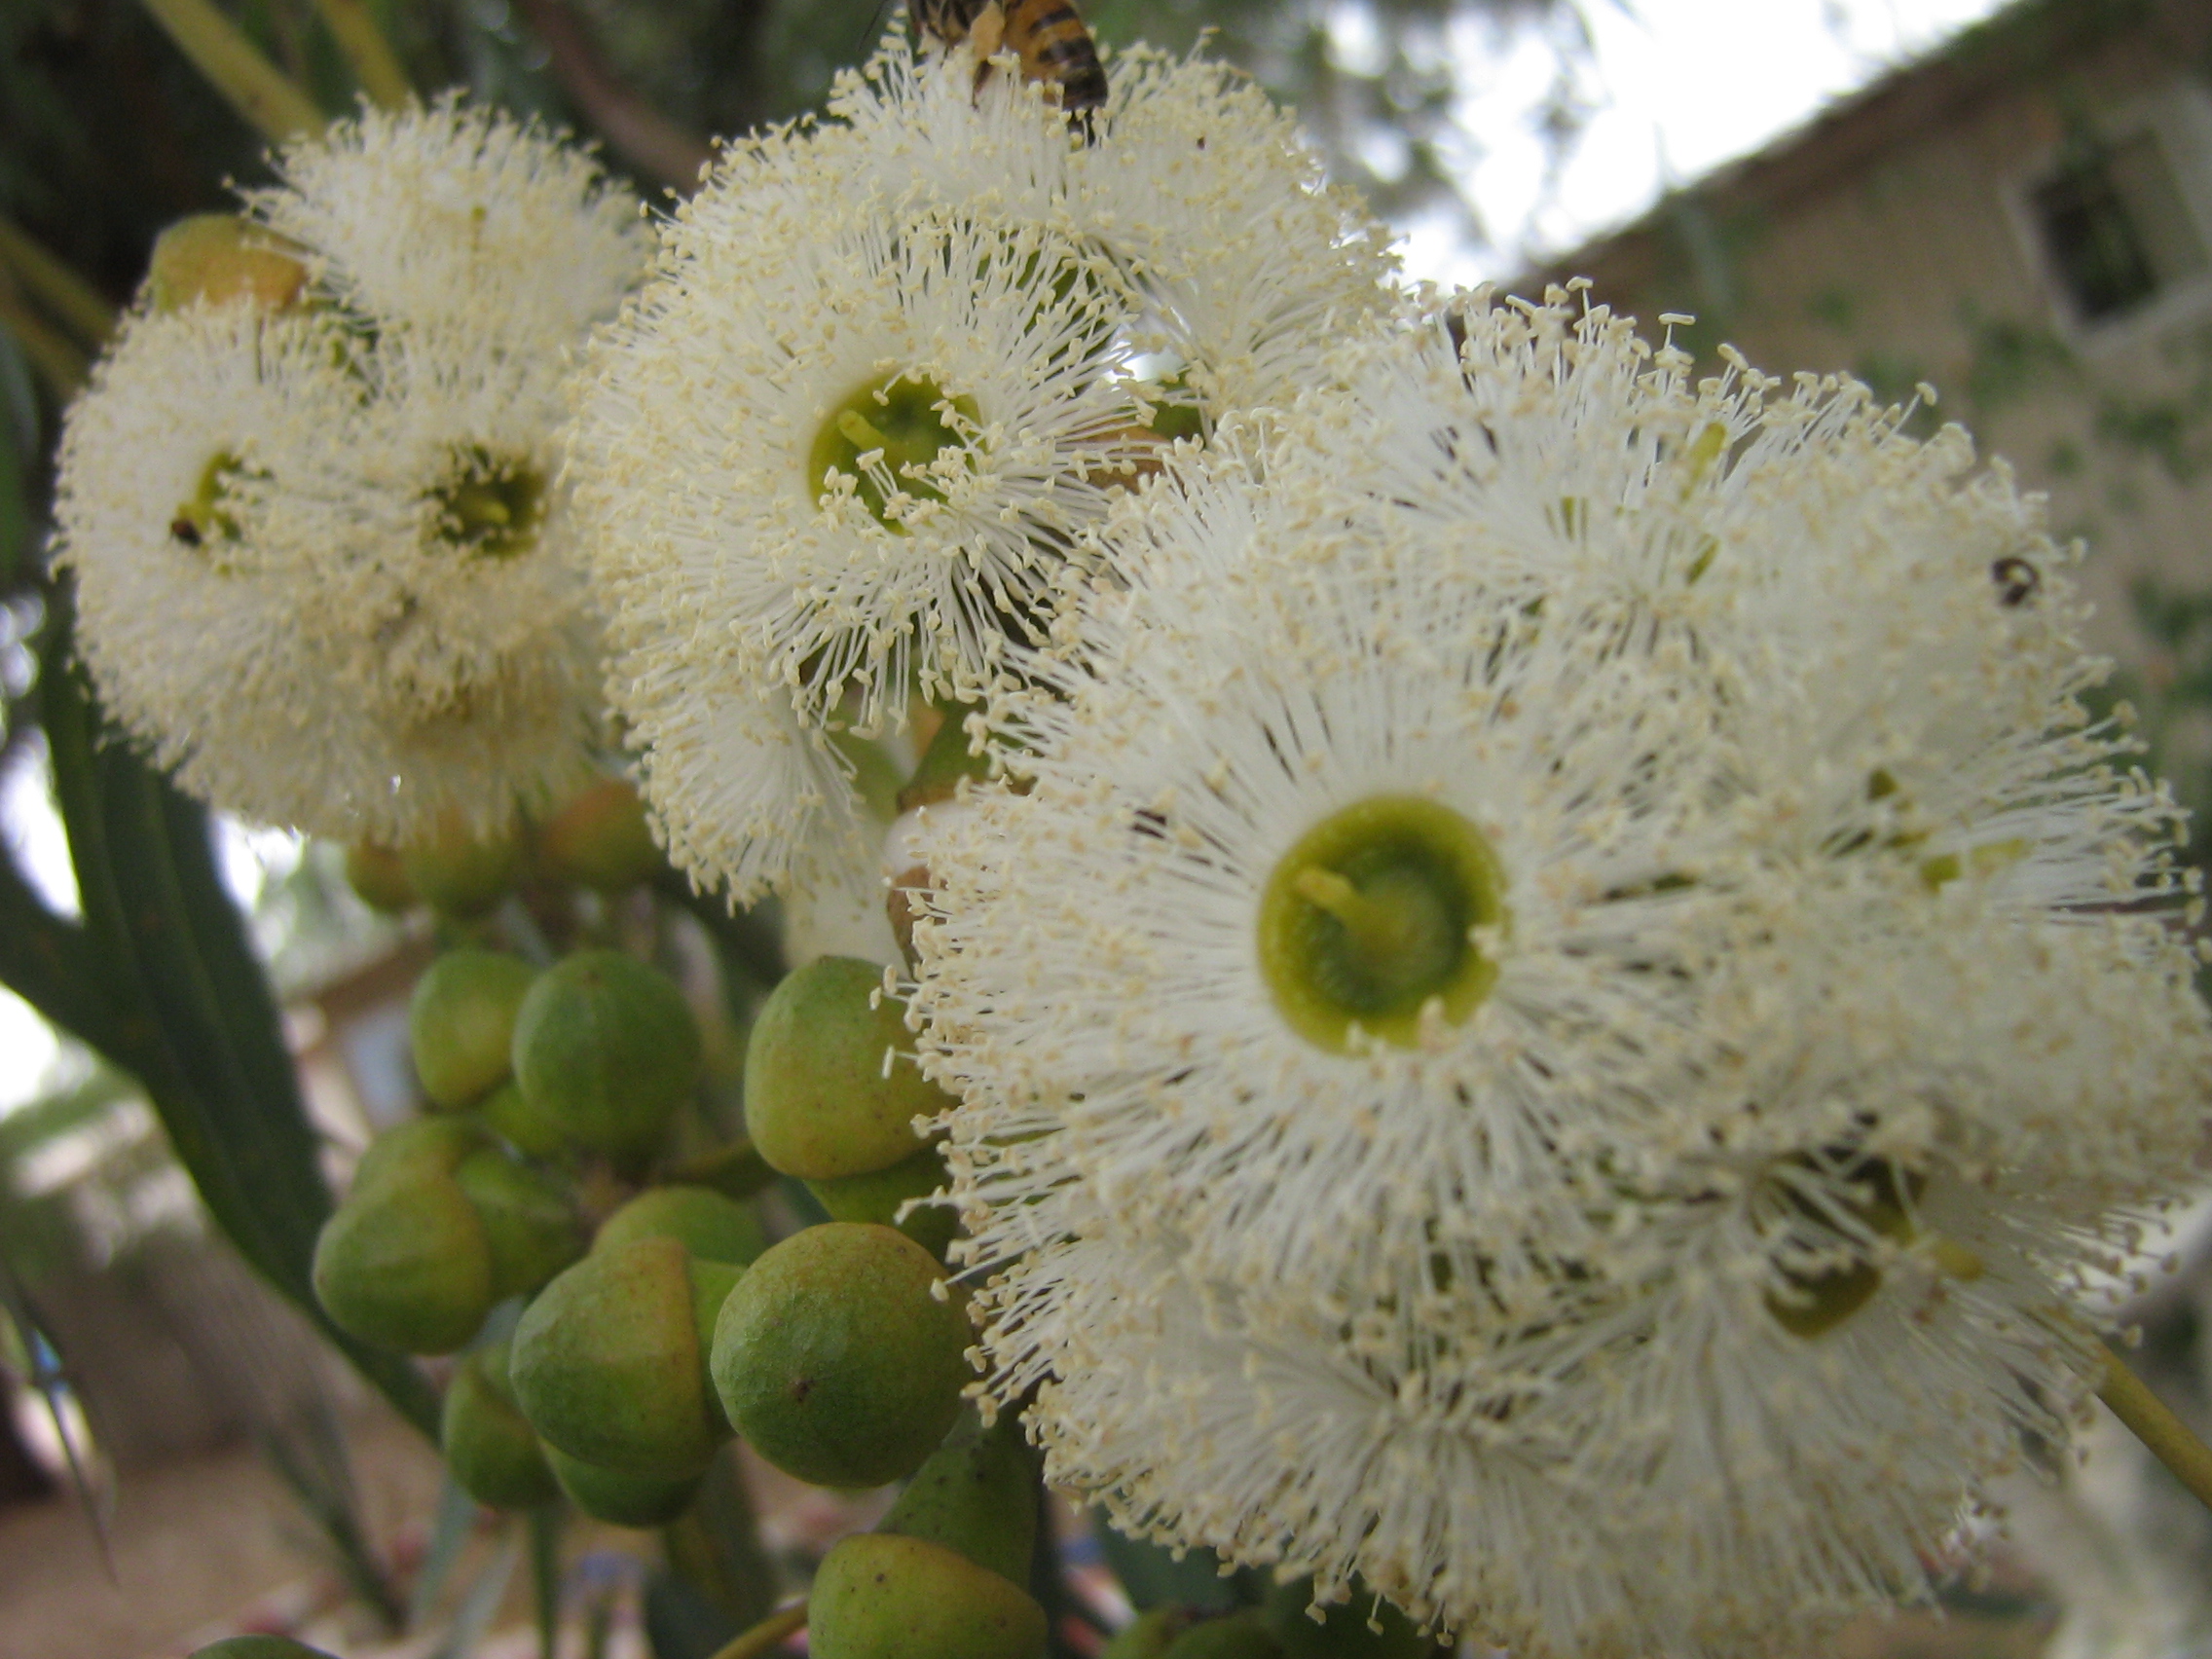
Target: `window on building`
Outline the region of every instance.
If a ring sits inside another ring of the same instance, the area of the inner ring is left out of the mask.
[[[2208,256],[2157,132],[2147,129],[2075,155],[2057,171],[2030,191],[2029,199],[2052,270],[2078,321],[2091,323],[2122,317],[2176,286],[2206,273]]]

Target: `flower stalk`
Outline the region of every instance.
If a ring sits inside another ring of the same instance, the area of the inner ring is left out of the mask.
[[[2108,1344],[2106,1347],[2104,1374],[2097,1389],[2098,1396],[2122,1423],[2194,1496],[2212,1510],[2212,1448],[2208,1448],[2170,1408],[2160,1401]]]
[[[803,1601],[786,1606],[740,1635],[713,1655],[711,1659],[756,1659],[772,1650],[787,1638],[804,1626],[807,1620],[808,1604]]]

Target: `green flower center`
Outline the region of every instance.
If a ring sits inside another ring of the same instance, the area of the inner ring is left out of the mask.
[[[1471,930],[1505,925],[1504,875],[1488,841],[1465,818],[1434,802],[1412,796],[1376,796],[1340,811],[1313,828],[1293,846],[1270,876],[1261,901],[1258,934],[1262,969],[1278,1010],[1302,1037],[1332,1052],[1351,1052],[1358,1033],[1401,1047],[1418,1047],[1423,1012],[1433,1004],[1446,1023],[1461,1023],[1492,990],[1498,968],[1477,948]]]
[[[534,545],[544,508],[545,482],[539,470],[523,458],[498,455],[473,444],[456,451],[449,476],[430,493],[436,509],[436,533],[440,538],[470,554],[498,560],[521,554]]]
[[[1984,1272],[1981,1261],[1967,1247],[1916,1225],[1908,1211],[1927,1184],[1924,1176],[1879,1158],[1865,1158],[1850,1170],[1850,1193],[1839,1206],[1867,1233],[1898,1247],[1919,1247],[1941,1274],[1961,1282],[1971,1282]],[[1783,1286],[1768,1292],[1764,1300],[1768,1311],[1788,1333],[1809,1341],[1842,1326],[1871,1301],[1883,1284],[1882,1269],[1862,1254],[1849,1260],[1817,1267],[1777,1263]],[[1783,1188],[1785,1201],[1793,1211],[1830,1228],[1835,1222],[1792,1184]]]
[[[853,477],[859,498],[881,525],[897,530],[904,514],[892,512],[894,495],[936,502],[944,497],[923,472],[945,449],[965,446],[980,418],[973,398],[949,397],[933,382],[902,373],[884,382],[863,387],[832,408],[815,437],[808,456],[808,475],[820,501],[833,494],[832,472]]]
[[[236,542],[241,530],[230,506],[233,481],[247,474],[239,457],[220,451],[205,463],[191,498],[178,506],[168,528],[172,539],[190,548],[203,548],[214,542]]]

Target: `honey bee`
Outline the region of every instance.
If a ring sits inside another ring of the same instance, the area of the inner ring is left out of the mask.
[[[1062,107],[1080,117],[1104,103],[1108,92],[1106,74],[1089,33],[1070,0],[917,0],[916,15],[923,30],[949,48],[968,42],[977,64],[977,87],[988,74],[989,59],[1003,49],[1015,54],[1025,78],[1058,88]]]

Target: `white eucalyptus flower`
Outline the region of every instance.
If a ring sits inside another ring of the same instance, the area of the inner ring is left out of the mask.
[[[661,275],[598,349],[574,441],[579,492],[604,604],[617,624],[611,696],[647,750],[647,795],[685,866],[742,898],[798,875],[815,809],[844,813],[833,769],[809,773],[809,797],[730,820],[710,762],[675,749],[719,729],[724,714],[776,696],[818,755],[843,723],[867,733],[903,722],[910,694],[975,692],[1009,638],[1041,637],[1068,562],[1156,444],[1122,374],[1124,297],[1117,275],[1079,245],[1048,231],[980,217],[844,203],[830,174],[802,213],[787,203],[694,202],[669,229]]]
[[[645,244],[637,199],[608,178],[589,150],[536,124],[464,102],[451,92],[428,106],[388,112],[365,106],[357,116],[283,146],[273,160],[282,183],[243,193],[259,222],[299,245],[317,289],[370,332],[447,336],[530,356],[572,350],[590,325],[607,317],[640,272]]]
[[[1179,543],[1194,580],[1093,594],[1070,660],[1030,665],[1049,689],[1001,706],[1027,794],[984,794],[929,848],[937,916],[919,929],[928,1063],[969,1099],[955,1141],[1054,1129],[1049,1160],[1010,1159],[992,1175],[1008,1204],[1078,1168],[1110,1207],[1158,1218],[1227,1282],[1346,1285],[1395,1295],[1437,1249],[1519,1255],[1582,1213],[1566,1150],[1595,1147],[1654,1117],[1702,1044],[1693,995],[1705,956],[1727,945],[1732,870],[1712,735],[1717,709],[1690,664],[1617,649],[1618,615],[1562,598],[1543,610],[1368,526],[1369,543],[1349,542],[1326,481],[1278,465],[1264,479],[1228,464],[1161,481],[1124,519],[1115,560],[1139,572]],[[1340,543],[1328,560],[1272,555],[1331,535]],[[1524,1264],[1497,1259],[1493,1275],[1509,1291]]]

